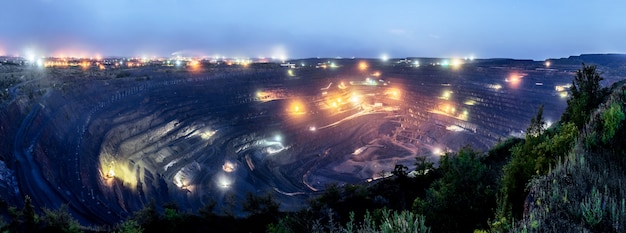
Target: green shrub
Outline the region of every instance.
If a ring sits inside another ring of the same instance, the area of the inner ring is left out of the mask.
[[[408,211],[395,211],[387,209],[382,209],[380,219],[380,223],[378,225],[368,210],[365,214],[363,221],[360,225],[355,224],[354,212],[350,212],[350,220],[343,229],[335,229],[340,232],[354,233],[352,232],[367,233],[372,232],[397,233],[408,232],[413,233],[430,232],[430,228],[425,225],[425,217]]]
[[[615,135],[625,117],[625,115],[622,109],[620,104],[613,102],[607,110],[603,112],[601,117],[602,119],[603,130],[601,139],[603,143],[608,144],[612,139]]]
[[[593,227],[594,227],[602,221],[603,217],[603,212],[602,208],[603,204],[603,200],[602,193],[601,195],[595,186],[592,191],[591,196],[584,199],[584,201],[580,203],[581,211],[583,216],[586,223]]]
[[[394,210],[392,215],[390,210],[383,210],[383,220],[380,226],[380,232],[398,233],[405,232],[407,233],[430,232],[430,228],[425,225],[425,220],[423,216],[414,214],[408,211],[403,211],[399,213]]]
[[[129,220],[125,221],[119,226],[117,231],[115,232],[122,233],[141,233],[144,231],[137,221],[132,220]]]
[[[496,207],[495,186],[496,178],[491,176],[487,166],[481,160],[483,154],[468,147],[464,147],[457,153],[448,153],[440,159],[440,164],[438,171],[442,174],[441,178],[433,183],[427,190],[424,198],[415,199],[413,204],[419,213],[424,215],[427,221],[434,231],[439,232],[457,232],[461,231],[486,228],[488,219],[493,218],[493,214],[492,210]]]

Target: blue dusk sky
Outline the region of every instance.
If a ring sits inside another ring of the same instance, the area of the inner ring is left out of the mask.
[[[503,57],[540,60],[586,53],[626,53],[626,1],[592,1],[520,0],[432,1],[409,0],[387,1],[326,1],[225,1],[190,0],[5,0],[0,5],[0,55],[75,56],[179,56],[278,57],[298,58],[317,57],[379,57],[384,54],[390,57],[460,57],[473,56],[481,58]]]

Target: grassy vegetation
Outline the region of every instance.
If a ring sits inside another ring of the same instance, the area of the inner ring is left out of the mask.
[[[124,222],[110,228],[97,229],[80,227],[63,208],[55,211],[34,210],[27,197],[26,205],[20,210],[13,207],[7,207],[8,220],[0,221],[0,231],[20,232],[27,231],[36,232],[62,231],[69,232],[92,231],[139,232],[381,232],[491,232],[626,232],[626,130],[625,126],[626,80],[615,84],[610,88],[600,88],[599,83],[602,79],[593,66],[583,66],[574,79],[571,98],[561,120],[547,129],[543,117],[543,107],[539,107],[537,114],[530,122],[525,138],[510,138],[500,142],[485,153],[466,147],[455,153],[444,154],[436,168],[422,156],[416,159],[416,176],[410,176],[406,166],[397,165],[393,172],[394,176],[369,184],[329,185],[324,193],[310,200],[308,207],[296,212],[279,212],[279,205],[270,194],[259,196],[248,194],[244,203],[239,203],[248,214],[246,218],[234,218],[232,211],[226,210],[216,213],[213,201],[197,213],[180,211],[174,203],[157,208],[153,202]]]

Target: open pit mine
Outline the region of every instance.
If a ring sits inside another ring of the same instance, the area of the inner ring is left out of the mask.
[[[307,198],[321,191],[329,184],[372,182],[389,174],[397,163],[412,168],[416,156],[426,156],[433,161],[448,151],[455,151],[466,144],[484,151],[501,139],[521,136],[540,105],[544,105],[544,117],[550,122],[558,121],[567,104],[567,89],[580,63],[560,65],[555,61],[549,68],[543,62],[504,60],[480,60],[445,63],[437,59],[421,59],[418,64],[407,60],[310,59],[292,62],[298,65],[281,67],[277,64],[251,64],[244,66],[202,63],[195,68],[147,65],[126,70],[124,77],[103,77],[81,67],[54,68],[0,67],[17,75],[26,73],[22,87],[33,86],[35,95],[27,95],[27,88],[7,88],[8,98],[1,104],[0,121],[0,191],[5,202],[19,206],[26,195],[31,197],[36,207],[56,208],[65,203],[74,217],[86,224],[110,224],[120,221],[154,200],[158,206],[174,201],[181,209],[195,211],[214,200],[217,211],[230,203],[241,203],[247,193],[260,194],[271,193],[280,201],[282,210],[295,210],[303,206]]]

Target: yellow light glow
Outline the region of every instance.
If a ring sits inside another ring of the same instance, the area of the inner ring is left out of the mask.
[[[203,140],[207,140],[211,138],[216,132],[217,131],[212,130],[211,131],[207,131],[200,133],[200,135]]]
[[[439,98],[442,99],[448,100],[451,96],[453,92],[454,91],[445,90]]]
[[[124,186],[129,187],[134,191],[137,186],[137,177],[134,171],[127,165],[129,165],[127,161],[122,161],[114,160],[110,156],[104,155],[100,155],[100,173],[106,184],[110,186],[114,184],[113,181],[116,180],[123,182]]]
[[[497,90],[501,89],[503,87],[499,84],[489,84],[488,87],[492,89]]]
[[[235,164],[229,161],[226,161],[222,167],[223,171],[227,172],[228,173],[235,171],[236,167]]]
[[[400,92],[401,94],[400,90],[393,88],[392,89],[388,89],[384,94],[388,96],[389,98],[394,99],[400,99]]]
[[[367,70],[368,66],[367,62],[363,61],[361,61],[358,66],[361,71]]]
[[[352,96],[351,99],[351,101],[356,104],[357,103],[359,102],[359,97],[355,95],[356,96]]]
[[[440,148],[434,148],[432,151],[434,155],[443,155],[443,154]]]
[[[115,177],[115,173],[113,169],[114,168],[110,168],[106,175],[107,178],[111,178]]]
[[[193,60],[188,63],[188,70],[192,72],[196,72],[200,71],[201,67],[201,66],[200,62],[196,60]]]
[[[295,100],[291,102],[289,106],[288,111],[289,112],[292,114],[303,114],[305,113],[305,109],[301,101],[297,100]]]
[[[342,90],[347,88],[344,82],[341,82],[341,83],[337,85],[339,89],[343,89]]]
[[[506,77],[505,82],[509,83],[509,84],[512,88],[516,88],[520,85],[523,76],[518,74],[511,74],[507,79]]]
[[[450,65],[454,68],[456,68],[460,67],[463,63],[464,62],[460,59],[454,59],[452,60]]]

